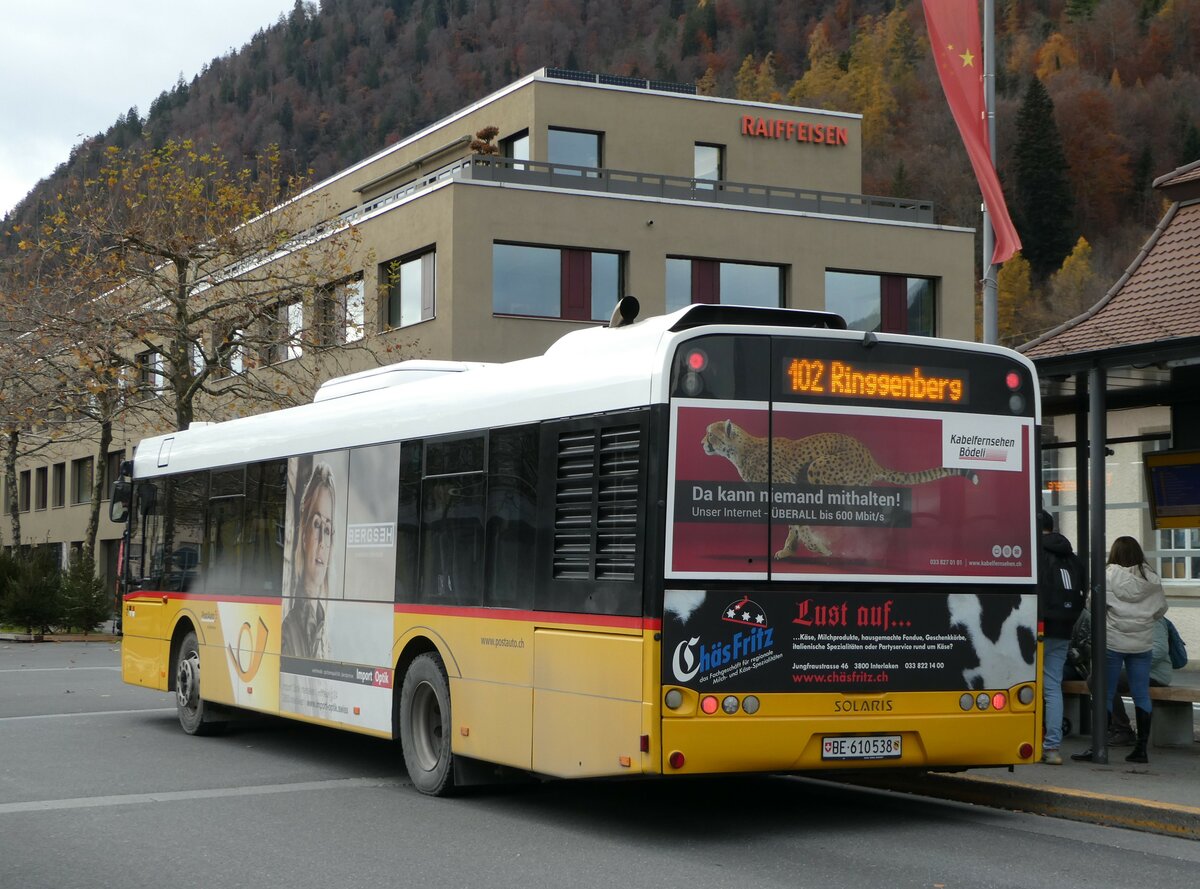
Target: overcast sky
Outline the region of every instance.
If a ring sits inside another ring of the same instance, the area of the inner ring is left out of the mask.
[[[295,0],[13,0],[0,0],[0,217],[7,213],[43,178],[68,159],[71,149],[84,139],[105,130],[134,105],[144,118],[156,96],[174,86],[181,73],[188,82],[213,58],[241,48],[257,30],[275,24],[280,14],[291,10]]]

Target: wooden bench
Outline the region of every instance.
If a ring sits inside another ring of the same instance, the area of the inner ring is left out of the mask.
[[[1154,705],[1154,715],[1151,732],[1151,742],[1154,746],[1167,747],[1190,746],[1194,740],[1193,715],[1193,704],[1200,701],[1200,688],[1174,685],[1170,686],[1151,686],[1149,690],[1150,697]],[[1087,682],[1076,680],[1063,681],[1064,714],[1078,733],[1090,733],[1090,711],[1083,705],[1089,697]]]

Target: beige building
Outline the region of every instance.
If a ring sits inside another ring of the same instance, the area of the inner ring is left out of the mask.
[[[400,346],[418,357],[475,361],[503,361],[540,353],[569,329],[607,320],[620,295],[637,295],[645,317],[694,302],[733,303],[835,311],[854,328],[971,339],[974,333],[974,232],[937,225],[930,202],[862,196],[861,115],[697,96],[678,85],[544,68],[342,171],[311,189],[360,229],[360,274],[345,286],[348,337]],[[65,551],[84,537],[94,459],[86,444],[22,461],[18,474],[23,544],[53,544]],[[112,576],[119,529],[103,519],[98,550],[104,571]],[[280,322],[298,331],[317,314],[309,300],[281,307]],[[118,427],[107,472],[137,444],[142,430]],[[494,126],[496,154],[477,154],[471,144],[477,133]]]

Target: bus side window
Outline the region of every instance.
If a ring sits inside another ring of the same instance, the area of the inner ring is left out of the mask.
[[[472,436],[425,442],[425,472],[422,482],[420,565],[421,581],[420,602],[463,605],[480,605],[483,601],[482,583],[484,558],[485,438],[481,433]]]
[[[400,476],[398,498],[396,537],[397,541],[395,598],[397,603],[414,603],[418,601],[417,589],[419,542],[421,519],[421,480],[423,444],[420,440],[402,443],[400,457]]]
[[[248,467],[247,474],[242,582],[243,591],[250,595],[276,596],[280,594],[283,570],[284,525],[285,521],[287,485],[287,460],[276,460]]]
[[[243,524],[243,515],[245,504],[245,469],[240,467],[232,470],[214,470],[211,475],[211,484],[207,515],[204,554],[202,560],[205,565],[207,592],[241,594],[241,567]]]
[[[485,605],[516,608],[532,608],[536,566],[535,555],[537,510],[538,430],[536,426],[495,430],[490,435],[486,525]]]
[[[186,475],[162,477],[150,482],[139,483],[138,507],[130,557],[133,580],[140,588],[168,591],[199,591],[200,554],[208,489],[208,472],[199,472]]]

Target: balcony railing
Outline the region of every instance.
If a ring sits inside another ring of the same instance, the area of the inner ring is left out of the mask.
[[[930,201],[851,194],[798,188],[702,179],[479,155],[456,161],[348,211],[341,218],[349,222],[386,205],[409,196],[447,179],[485,181],[537,186],[565,190],[641,196],[664,199],[803,212],[925,224],[934,224],[934,207]]]

